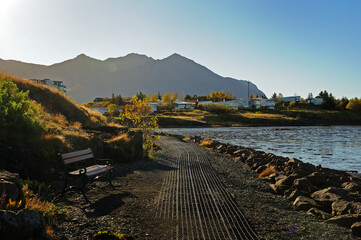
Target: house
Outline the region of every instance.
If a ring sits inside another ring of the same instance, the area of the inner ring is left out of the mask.
[[[40,84],[56,88],[61,91],[66,92],[66,87],[63,83],[63,81],[60,81],[48,79],[28,79],[34,83],[39,84]]]
[[[195,103],[191,102],[182,102],[177,99],[177,100],[173,102],[173,103],[175,107],[175,109],[194,109],[195,107]]]
[[[261,99],[261,108],[274,109],[275,107],[275,103],[273,99]]]
[[[105,98],[102,98],[98,97],[94,99],[93,102],[103,102]]]
[[[250,101],[249,108],[254,109],[259,109],[261,108],[261,104],[262,100],[263,99],[257,98],[252,99],[254,98],[250,99]]]
[[[238,102],[238,109],[249,109],[250,107],[250,100],[246,99],[240,99]]]
[[[322,105],[323,103],[323,98],[309,98],[311,99],[307,99],[307,102],[314,105]]]
[[[300,96],[288,96],[290,97],[285,97],[277,98],[277,101],[282,102],[288,103],[293,102],[300,102],[301,98]]]
[[[148,105],[152,108],[152,112],[156,112],[157,110],[157,105],[160,103],[158,102],[147,102]]]

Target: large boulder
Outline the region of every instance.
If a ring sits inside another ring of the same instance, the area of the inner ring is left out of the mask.
[[[302,196],[298,196],[293,203],[293,205],[297,208],[295,209],[306,211],[312,208],[317,207],[318,207],[315,201],[309,198]]]
[[[356,235],[357,236],[361,237],[361,222],[358,222],[354,223],[351,227],[351,229],[352,233]]]
[[[343,189],[331,187],[328,187],[328,188],[317,191],[311,194],[311,196],[316,202],[318,204],[325,210],[330,213],[332,209],[331,206],[334,202],[341,200],[348,200],[349,198],[349,192]]]
[[[350,228],[354,223],[359,222],[361,221],[361,214],[346,214],[344,215],[336,216],[329,219],[324,222],[336,224],[347,228]]]
[[[0,210],[0,239],[14,240],[41,239],[48,239],[44,229],[44,224],[41,216],[38,212],[31,210],[27,209],[23,209],[17,213],[9,211]]]
[[[302,177],[304,178],[299,178],[294,180],[293,186],[297,189],[301,190],[302,191],[309,192],[311,193],[317,190],[318,189],[314,186],[312,184],[308,179],[307,177]]]
[[[342,184],[342,187],[346,190],[351,191],[349,192],[361,193],[361,185],[355,182],[346,182]]]
[[[4,192],[6,196],[4,201],[8,202],[10,198],[13,201],[18,201],[16,202],[23,201],[21,202],[25,203],[24,196],[22,189],[22,184],[21,186],[19,175],[16,173],[12,173],[2,169],[0,169],[0,194],[1,196]]]

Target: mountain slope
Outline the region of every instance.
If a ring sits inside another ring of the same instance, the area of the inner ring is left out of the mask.
[[[197,63],[178,54],[174,54],[162,60],[155,60],[144,55],[134,54],[130,54],[124,57],[114,58],[109,58],[103,61],[92,58],[82,54],[75,58],[59,63],[48,66],[25,63],[11,60],[0,60],[0,69],[10,74],[21,77],[32,78],[49,78],[55,80],[63,80],[68,89],[68,93],[76,102],[87,102],[92,100],[96,97],[104,97],[109,96],[113,93],[125,96],[130,96],[140,91],[146,93],[159,92],[163,94],[166,90],[182,92],[191,95],[204,95],[208,94],[212,91],[226,90],[231,91],[238,97],[245,98],[248,94],[248,81],[222,77],[214,73],[205,67]],[[250,94],[264,94],[254,84],[250,83]]]

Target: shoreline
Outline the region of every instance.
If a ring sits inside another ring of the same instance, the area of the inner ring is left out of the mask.
[[[333,223],[351,229],[355,235],[361,236],[360,230],[361,216],[361,174],[355,174],[344,171],[325,168],[301,161],[295,158],[284,157],[244,147],[221,143],[217,141],[207,140],[198,136],[192,137],[185,137],[181,135],[163,134],[172,136],[184,141],[189,141],[211,150],[227,156],[235,162],[244,165],[258,175],[270,167],[274,167],[276,171],[261,178],[271,187],[274,193],[282,196],[292,202],[296,209],[319,218],[329,223]]]

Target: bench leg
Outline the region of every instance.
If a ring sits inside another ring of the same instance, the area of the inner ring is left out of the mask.
[[[85,188],[88,181],[88,179],[89,178],[85,177],[84,176],[82,185],[81,189],[80,189],[83,196],[86,202],[86,203],[90,203],[90,202],[85,193]]]
[[[69,178],[65,177],[64,184],[62,189],[61,194],[62,195],[65,193],[68,181],[68,179]]]
[[[108,181],[113,190],[115,190],[115,188],[112,183],[111,180],[111,176],[113,172],[114,171],[111,171],[109,172]]]

